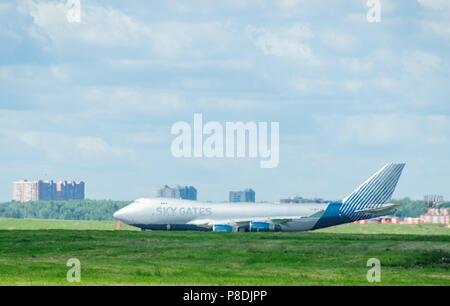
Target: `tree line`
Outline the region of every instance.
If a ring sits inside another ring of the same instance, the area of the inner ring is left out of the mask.
[[[131,201],[96,200],[95,200],[72,200],[68,201],[47,201],[29,202],[23,203],[19,202],[5,203],[4,205],[0,205],[0,217],[7,218],[15,218],[50,219],[73,220],[96,220],[100,221],[109,220],[113,220],[113,213],[119,209],[131,203]]]
[[[418,217],[423,214],[427,213],[429,206],[422,200],[412,200],[409,198],[405,198],[397,200],[390,200],[389,203],[402,204],[397,209],[395,216],[400,217]],[[450,208],[450,202],[448,202],[438,206],[440,208]]]
[[[123,207],[131,203],[131,201],[95,200],[73,200],[69,201],[43,201],[22,203],[16,202],[0,204],[0,217],[7,218],[14,218],[51,219],[74,220],[113,220],[113,213]],[[426,213],[429,208],[422,200],[412,200],[408,198],[388,201],[391,203],[401,204],[394,216],[401,217],[418,217],[422,214]],[[446,208],[450,208],[450,203],[446,203],[438,207]]]

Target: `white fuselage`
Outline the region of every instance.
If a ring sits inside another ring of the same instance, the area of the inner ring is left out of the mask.
[[[210,203],[177,199],[155,198],[153,199],[140,199],[120,210],[114,214],[115,218],[127,224],[139,227],[152,229],[152,226],[163,228],[168,225],[174,228],[185,225],[192,226],[198,226],[206,228],[211,228],[213,224],[232,224],[238,226],[248,224],[248,220],[258,221],[262,222],[271,218],[291,219],[307,218],[326,209],[329,204],[287,204],[265,203]]]

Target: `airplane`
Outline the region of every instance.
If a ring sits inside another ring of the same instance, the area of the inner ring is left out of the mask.
[[[171,231],[184,230],[227,232],[258,232],[262,231],[293,232],[308,231],[393,214],[399,204],[388,203],[395,189],[404,167],[405,163],[389,163],[382,168],[341,201],[321,204],[312,203],[300,204],[258,203],[214,203],[168,198],[142,198],[114,213],[114,218],[129,225],[145,230],[167,230]]]

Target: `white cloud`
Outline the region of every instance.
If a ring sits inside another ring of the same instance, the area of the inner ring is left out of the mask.
[[[290,82],[290,88],[301,94],[310,94],[316,96],[328,96],[333,95],[338,96],[343,93],[357,93],[363,90],[368,91],[378,90],[382,92],[399,92],[402,88],[402,82],[391,78],[379,77],[367,79],[343,79],[339,80],[327,79],[309,79],[299,77],[301,78],[293,78]]]
[[[406,81],[401,79],[389,77],[378,77],[373,80],[375,88],[378,88],[386,92],[397,93],[402,93],[407,87]]]
[[[135,155],[132,150],[110,145],[99,137],[80,137],[56,133],[30,131],[2,130],[0,134],[8,136],[10,140],[23,144],[30,148],[36,149],[44,152],[50,160],[58,162],[84,160],[108,160],[120,158],[131,158]]]
[[[424,8],[431,10],[433,16],[425,20],[421,21],[422,26],[426,31],[430,31],[438,35],[446,38],[450,38],[450,1],[446,0],[417,0]]]
[[[206,100],[201,99],[195,104],[202,109],[212,109],[230,111],[228,110],[235,111],[240,111],[252,109],[257,110],[263,110],[268,108],[272,104],[259,101],[255,100],[241,99],[228,99]]]
[[[380,2],[381,4],[382,14],[390,14],[395,13],[399,4],[399,1],[397,0],[381,0]],[[367,1],[365,0],[361,1],[364,2],[366,5],[366,9],[367,7]]]
[[[401,68],[401,64],[398,59],[398,55],[393,53],[389,48],[378,48],[380,49],[370,50],[366,55],[362,55],[358,57],[341,57],[338,61],[340,65],[339,69],[343,69],[349,72],[357,74],[372,74],[380,71],[387,68],[393,70],[397,70]]]
[[[57,79],[61,81],[66,82],[70,81],[71,79],[69,72],[68,72],[66,67],[61,65],[54,65],[50,67],[50,70],[53,76]]]
[[[366,74],[372,72],[374,64],[373,61],[367,60],[369,59],[355,58],[340,58],[339,61],[342,67],[350,72],[359,74],[362,73]]]
[[[364,82],[360,80],[345,80],[341,82],[341,83],[344,89],[349,92],[355,93],[359,92],[362,88],[364,84]]]
[[[278,9],[283,17],[292,17],[297,16],[305,12],[305,8],[307,7],[305,4],[305,0],[279,0],[275,2],[278,7]]]
[[[273,4],[275,12],[282,17],[291,19],[295,18],[304,19],[318,16],[322,17],[330,15],[343,15],[350,11],[360,11],[362,5],[364,11],[366,0],[340,1],[318,0],[310,1],[312,0],[278,0],[276,1],[267,1],[268,3]],[[383,0],[384,2],[388,0]]]
[[[212,69],[212,68],[224,70],[247,70],[252,68],[253,64],[250,60],[238,59],[225,59],[221,60],[217,59],[211,60],[206,59],[202,60],[162,60],[140,59],[123,59],[119,60],[108,61],[112,65],[127,68],[143,70],[151,68],[183,69],[187,70],[200,69]]]
[[[0,80],[16,85],[37,86],[37,85],[44,86],[51,82],[55,80],[62,81],[69,81],[71,80],[69,69],[67,65],[52,65],[48,66],[31,64],[25,64],[21,65],[10,65],[0,66]]]
[[[170,93],[158,93],[150,92],[136,88],[124,87],[96,87],[85,90],[84,98],[88,105],[87,105],[89,113],[94,114],[129,113],[152,114],[157,114],[165,112],[176,112],[186,108],[186,102],[177,95]]]
[[[136,144],[150,144],[165,143],[171,140],[167,132],[157,131],[155,132],[137,133],[127,134],[126,137],[128,139],[132,142]]]
[[[265,54],[304,64],[317,64],[318,60],[313,54],[308,42],[315,36],[308,26],[300,23],[296,23],[289,27],[271,29],[247,27],[247,32],[250,36],[255,46]]]
[[[443,18],[442,20],[438,21],[434,20],[430,21],[422,21],[421,23],[423,28],[436,34],[445,37],[449,37],[450,35],[450,19],[448,18]]]
[[[82,125],[86,124],[86,122],[80,122],[80,117],[71,110],[70,112],[64,113],[59,112],[53,108],[47,111],[42,109],[36,110],[34,107],[29,110],[10,110],[0,109],[0,132],[5,131],[9,131],[10,129],[25,130],[33,130],[38,126],[45,130],[49,130],[55,128],[59,130],[75,129],[79,129],[81,124]]]
[[[299,93],[304,94],[314,94],[316,93],[322,95],[331,93],[335,90],[336,82],[332,80],[320,79],[293,78],[290,82],[290,87]]]
[[[84,158],[96,157],[113,156],[117,157],[128,156],[132,156],[133,152],[131,150],[118,147],[112,146],[105,142],[102,138],[98,137],[76,137],[75,140],[75,148],[78,153]]]
[[[168,7],[172,10],[178,13],[188,13],[192,11],[192,10],[188,3],[176,1],[170,0],[166,3],[168,3]]]
[[[82,43],[96,46],[136,48],[140,47],[148,49],[158,55],[164,57],[169,57],[187,53],[192,55],[199,54],[199,45],[206,44],[211,48],[221,49],[226,47],[231,37],[227,32],[228,25],[219,22],[201,23],[184,23],[173,21],[169,21],[158,23],[144,23],[131,16],[126,15],[117,9],[86,5],[82,5],[81,23],[69,23],[66,18],[67,8],[64,3],[27,1],[19,8],[23,12],[28,13],[33,17],[34,25],[30,30],[33,36],[38,38],[46,43],[48,36],[52,43],[59,47],[63,47],[67,42]]]
[[[442,60],[438,56],[428,53],[420,51],[415,52],[410,54],[404,57],[402,62],[404,67],[405,71],[411,74],[416,77],[423,78],[427,76],[427,74],[432,73],[441,68]]]
[[[417,0],[419,4],[426,8],[439,11],[444,10],[450,10],[450,2],[447,0]]]
[[[396,115],[360,115],[346,118],[341,127],[339,137],[341,141],[347,142],[351,142],[355,140],[362,144],[376,145],[379,144],[389,144],[401,142],[409,142],[414,135],[416,130],[413,122],[407,118]]]
[[[448,131],[450,128],[450,116],[434,115],[424,116],[408,114],[387,113],[389,114],[369,114],[341,117],[316,117],[317,121],[331,137],[345,144],[349,143],[356,144],[373,146],[382,145],[418,145],[443,144],[449,142]]]
[[[320,38],[323,44],[334,49],[338,51],[342,51],[349,50],[353,48],[357,42],[356,38],[353,35],[334,30],[325,30],[327,31],[323,31],[320,35]]]
[[[3,13],[1,14],[8,12],[10,10],[11,6],[9,3],[5,3],[4,2],[0,3],[0,13]]]

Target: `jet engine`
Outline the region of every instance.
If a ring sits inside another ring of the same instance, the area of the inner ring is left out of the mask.
[[[233,227],[229,225],[213,225],[213,231],[216,232],[233,232]]]
[[[279,231],[279,226],[276,225],[271,223],[259,222],[251,222],[250,225],[250,231],[253,232],[260,232],[275,231]]]

